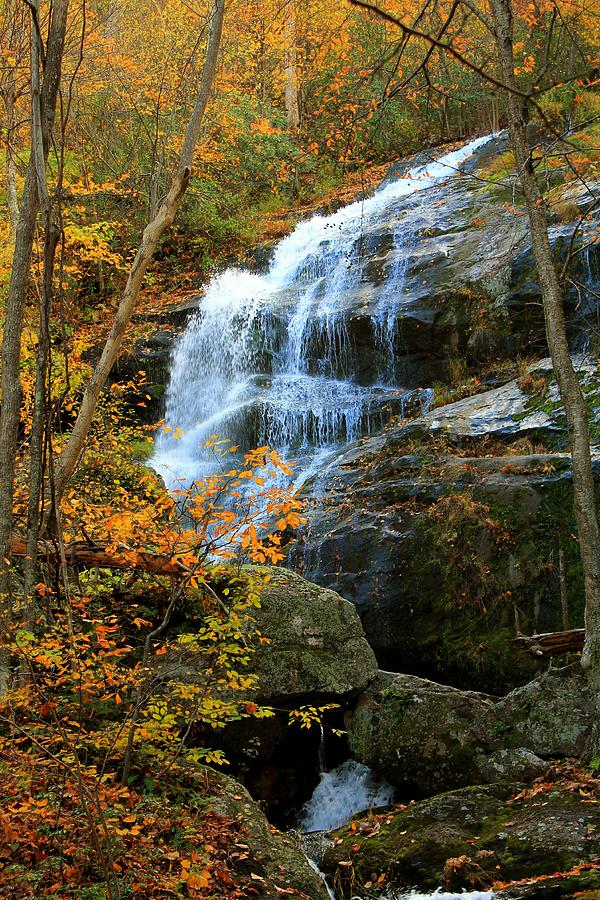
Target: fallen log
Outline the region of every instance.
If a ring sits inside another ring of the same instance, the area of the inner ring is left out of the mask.
[[[118,554],[110,553],[105,549],[82,541],[65,545],[65,556],[67,564],[75,567],[90,568],[97,566],[101,568],[135,570],[157,575],[182,576],[190,576],[190,570],[179,562],[172,560],[169,556],[135,552]],[[61,562],[58,547],[48,541],[39,541],[37,547],[37,558],[41,561]],[[13,556],[27,557],[27,549],[25,539],[18,535],[11,535],[11,551]]]
[[[538,657],[552,656],[572,652],[579,652],[583,649],[585,630],[582,628],[565,631],[541,634],[529,636],[520,635],[512,639],[512,643],[529,653]]]

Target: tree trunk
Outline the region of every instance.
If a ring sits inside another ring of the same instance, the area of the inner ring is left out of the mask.
[[[14,83],[6,87],[4,95],[4,101],[7,136],[5,148],[6,160],[6,187],[10,234],[10,240],[14,239],[17,226],[19,209],[17,187],[16,168],[12,133],[15,125],[14,104]]]
[[[35,162],[32,156],[29,165],[18,218],[12,268],[5,308],[2,347],[2,404],[0,412],[0,578],[0,592],[7,598],[10,591],[8,568],[4,561],[10,557],[10,545],[15,461],[17,449],[22,391],[20,379],[20,347],[23,319],[29,282],[35,227],[39,205]],[[40,102],[44,161],[47,157],[53,125],[60,80],[69,0],[54,0],[47,45]]]
[[[216,70],[223,23],[225,0],[212,0],[206,57],[195,106],[189,121],[180,157],[179,165],[168,194],[155,216],[145,228],[141,242],[130,270],[125,289],[100,359],[86,388],[78,416],[69,440],[57,462],[55,473],[55,502],[59,502],[66,486],[77,465],[83,449],[102,389],[116,359],[126,330],[137,302],[144,278],[159,241],[164,233],[171,225],[190,178],[194,152],[199,139],[201,125],[208,102]]]
[[[548,346],[567,420],[573,472],[574,506],[585,587],[585,639],[581,666],[587,670],[600,707],[600,534],[596,512],[595,490],[590,449],[587,413],[582,392],[572,361],[566,331],[562,290],[549,240],[544,199],[537,180],[527,137],[527,108],[523,98],[514,91],[517,87],[514,71],[512,0],[491,0],[502,79],[507,88],[506,103],[511,143],[528,214],[533,251],[542,297]]]
[[[26,628],[32,627],[33,611],[32,592],[36,567],[35,557],[40,523],[40,510],[43,493],[43,473],[44,439],[46,431],[46,387],[51,348],[50,333],[50,312],[53,287],[55,255],[61,231],[53,222],[52,202],[49,195],[44,148],[39,71],[42,56],[38,33],[34,28],[32,41],[31,86],[32,105],[31,156],[35,168],[38,198],[42,216],[44,231],[43,273],[39,305],[39,335],[36,366],[36,378],[29,448],[29,488],[27,534],[28,553],[24,564],[24,619]]]
[[[295,0],[288,0],[285,23],[285,101],[287,120],[289,130],[293,136],[299,131],[300,125],[299,93],[298,88],[298,64]]]

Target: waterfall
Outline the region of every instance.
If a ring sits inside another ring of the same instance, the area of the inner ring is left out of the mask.
[[[333,770],[324,772],[312,796],[299,813],[299,829],[304,832],[330,831],[343,826],[356,815],[368,809],[392,805],[395,789],[366,766],[354,760],[348,760]]]
[[[324,854],[328,839],[324,833],[342,827],[358,814],[366,810],[391,805],[394,800],[395,789],[366,766],[351,758],[333,770],[323,772],[320,780],[311,797],[304,805],[298,815],[298,829],[304,834],[303,845],[312,867],[323,877],[317,864]],[[398,893],[386,891],[380,896],[380,900],[494,900],[492,891],[448,892],[440,888],[432,893],[422,893],[416,890]],[[367,900],[361,895],[356,895],[352,900]],[[334,892],[328,887],[329,894],[335,900]],[[311,861],[311,854],[316,859]],[[370,892],[369,897],[375,896]]]
[[[180,435],[176,441],[172,433],[158,436],[152,464],[169,486],[198,479],[214,468],[214,459],[204,446],[210,435],[230,438],[243,449],[267,444],[298,461],[298,479],[305,479],[321,455],[382,425],[395,413],[401,413],[408,394],[396,379],[398,317],[403,301],[403,284],[416,236],[411,226],[411,210],[431,208],[430,190],[448,180],[466,159],[490,139],[488,135],[389,182],[367,199],[357,201],[328,216],[316,215],[302,223],[276,247],[269,269],[264,275],[233,267],[212,278],[200,305],[174,349],[165,416],[166,424]],[[393,232],[393,246],[385,260],[379,298],[365,315],[371,326],[371,356],[379,362],[377,371],[364,374],[364,349],[357,345],[349,312],[361,288],[367,257],[368,238],[384,222]]]

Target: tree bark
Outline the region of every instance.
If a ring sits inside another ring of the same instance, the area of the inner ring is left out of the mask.
[[[2,18],[4,27],[0,38],[5,48],[10,48],[1,67],[0,80],[0,95],[3,101],[6,133],[5,145],[6,157],[6,187],[10,232],[10,241],[14,240],[18,219],[18,198],[15,149],[16,137],[18,131],[17,116],[17,104],[24,88],[19,74],[26,55],[28,14],[25,4],[16,0],[5,0]]]
[[[298,81],[298,60],[296,26],[295,0],[288,0],[285,17],[285,102],[288,127],[292,135],[296,135],[300,127],[300,115]]]
[[[59,502],[81,456],[99,398],[111,368],[116,359],[127,327],[137,302],[144,278],[160,239],[173,222],[178,207],[189,182],[195,149],[199,139],[201,125],[212,88],[217,65],[223,23],[225,0],[212,0],[206,57],[196,102],[189,121],[180,156],[179,165],[168,194],[160,206],[156,215],[145,228],[142,239],[129,273],[125,289],[118,307],[115,318],[100,359],[87,385],[77,419],[68,442],[57,462],[55,472],[55,502]]]
[[[9,238],[13,241],[16,231],[19,211],[17,185],[16,167],[12,134],[15,122],[14,107],[14,86],[9,86],[8,91],[4,96],[5,115],[7,131],[6,150],[6,186],[10,233]]]
[[[35,553],[40,523],[40,509],[43,492],[43,454],[46,418],[46,382],[51,350],[50,333],[50,310],[53,291],[54,261],[61,230],[53,223],[53,211],[48,186],[42,122],[41,98],[39,75],[42,56],[38,32],[34,29],[32,37],[31,72],[32,119],[31,134],[31,156],[35,168],[38,198],[44,230],[43,273],[39,304],[39,335],[36,365],[36,378],[32,419],[29,446],[29,488],[27,534],[28,551],[24,567],[24,618],[27,628],[31,626],[33,619],[32,591],[35,573]]]
[[[13,261],[5,309],[2,346],[2,401],[0,416],[0,591],[7,598],[10,588],[7,565],[4,561],[10,557],[10,545],[15,461],[17,449],[22,391],[20,376],[20,348],[23,319],[29,282],[34,237],[39,201],[35,159],[32,157],[29,165],[17,223]],[[52,9],[40,99],[41,121],[43,136],[43,156],[46,161],[51,138],[61,74],[69,0],[55,0]]]
[[[494,18],[496,40],[503,82],[507,89],[505,93],[510,137],[529,220],[532,247],[541,291],[548,345],[567,421],[573,472],[574,506],[585,587],[585,640],[581,665],[588,673],[600,707],[600,533],[597,520],[595,490],[591,459],[587,413],[581,388],[575,371],[566,333],[562,288],[550,245],[544,198],[536,176],[527,136],[527,104],[518,92],[514,71],[513,22],[511,0],[490,0]]]
[[[512,640],[513,644],[537,657],[553,656],[573,652],[580,652],[584,646],[585,629],[575,629],[559,632],[548,633],[530,636],[520,635]]]

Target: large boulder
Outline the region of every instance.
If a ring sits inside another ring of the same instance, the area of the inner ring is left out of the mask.
[[[595,861],[600,854],[600,804],[597,793],[587,785],[575,784],[570,791],[557,785],[521,793],[514,787],[502,785],[461,789],[382,814],[355,821],[350,826],[335,832],[323,864],[326,871],[333,875],[341,900],[356,896],[373,896],[367,892],[376,882],[402,894],[412,888],[430,891],[442,886],[450,890],[489,890],[493,884],[523,879],[542,879],[547,892],[525,893],[526,884],[506,896],[573,897],[578,889],[600,886],[600,872],[581,872],[579,878],[560,880],[553,877],[558,872],[569,872],[575,867]]]
[[[361,697],[353,712],[347,715],[348,738],[353,757],[376,770],[410,796],[427,796],[440,791],[474,784],[529,780],[547,769],[545,761],[558,757],[583,755],[587,750],[593,719],[593,698],[584,676],[574,668],[551,670],[499,700],[480,693],[462,691],[412,676],[381,673],[378,679]]]
[[[348,737],[352,756],[377,771],[408,794],[427,795],[452,787],[465,786],[480,781],[477,760],[479,752],[494,748],[494,728],[495,720],[492,699],[474,692],[465,692],[413,676],[381,673],[379,679],[360,699],[354,711],[347,716]]]
[[[273,708],[274,715],[267,718],[243,718],[217,730],[197,731],[195,739],[224,751],[236,774],[248,787],[255,798],[263,801],[271,816],[277,819],[293,806],[304,802],[318,781],[321,734],[319,727],[303,728],[290,720],[290,712],[304,706],[334,706],[327,724],[341,726],[342,714],[350,702],[377,676],[377,664],[374,654],[366,640],[356,608],[334,591],[312,584],[293,572],[280,568],[260,569],[259,576],[269,575],[269,581],[261,590],[261,607],[253,611],[249,631],[258,630],[268,643],[254,642],[249,666],[243,672],[259,676],[257,686],[242,696],[250,705],[258,704]],[[185,651],[176,667],[179,678],[194,680],[206,657]],[[165,657],[164,667],[172,670],[175,660]]]
[[[329,895],[323,881],[310,865],[295,835],[282,833],[271,827],[261,809],[241,784],[228,776],[210,769],[205,769],[205,789],[207,809],[215,812],[226,819],[229,828],[236,830],[236,843],[232,846],[229,860],[235,881],[240,889],[240,896],[250,895],[271,900],[285,896],[291,896],[303,900],[327,900]]]
[[[314,703],[324,701],[344,702],[364,689],[377,674],[376,658],[367,641],[355,606],[333,590],[321,587],[286,569],[275,568],[270,571],[270,581],[261,593],[261,605],[254,616],[258,630],[269,639],[269,644],[259,644],[252,658],[251,668],[259,677],[258,698],[263,702],[294,702],[306,700]]]

